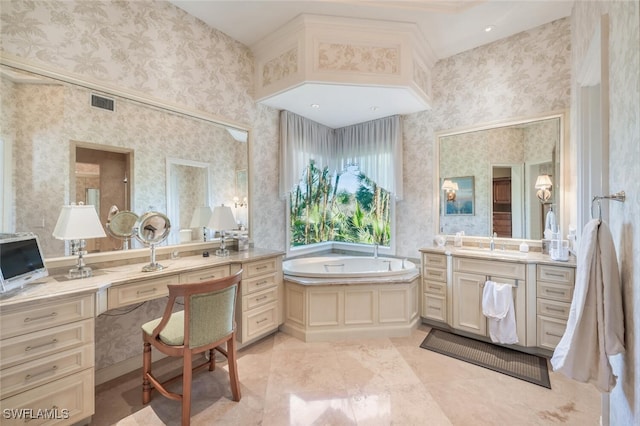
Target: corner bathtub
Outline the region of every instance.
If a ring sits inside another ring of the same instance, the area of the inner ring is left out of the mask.
[[[284,322],[280,330],[304,341],[323,341],[347,339],[408,336],[419,323],[419,271],[414,263],[406,260],[383,257],[333,256],[323,256],[288,260],[283,263],[285,301]]]

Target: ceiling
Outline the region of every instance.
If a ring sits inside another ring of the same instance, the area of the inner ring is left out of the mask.
[[[215,0],[169,0],[175,5],[236,40],[250,47],[302,13],[351,18],[373,19],[412,23],[416,24],[427,40],[436,58],[441,59],[536,27],[570,15],[573,1],[555,0],[510,1],[506,0],[414,0],[404,1],[364,0],[262,1],[237,0],[233,1]],[[278,109],[287,109],[334,128],[391,115],[415,112],[408,106],[412,101],[404,89],[386,90],[379,88],[356,88],[328,85],[304,85],[263,102]],[[484,31],[487,26],[492,26],[491,32]],[[320,105],[320,108],[310,108],[311,104]],[[351,89],[358,91],[356,97]]]

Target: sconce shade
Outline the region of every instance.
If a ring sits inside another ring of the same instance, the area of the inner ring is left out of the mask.
[[[62,207],[60,214],[53,232],[53,236],[57,239],[66,240],[78,240],[92,238],[96,238],[107,237],[93,205],[67,205]]]
[[[190,224],[190,228],[203,227],[207,226],[211,218],[212,212],[210,207],[206,206],[200,206],[195,208],[193,214],[192,219]]]
[[[537,189],[548,189],[552,186],[552,182],[549,175],[539,175],[536,180],[535,187]]]
[[[450,180],[446,180],[443,182],[442,189],[442,190],[451,191],[457,191],[459,188],[457,183]]]
[[[222,205],[214,207],[208,227],[213,229],[219,231],[229,230],[237,228],[237,226],[231,207]]]

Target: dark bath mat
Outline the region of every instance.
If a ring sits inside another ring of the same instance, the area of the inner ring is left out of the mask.
[[[542,357],[521,352],[515,350],[468,338],[436,329],[432,329],[422,343],[420,347],[505,374],[535,384],[551,389],[547,360]]]

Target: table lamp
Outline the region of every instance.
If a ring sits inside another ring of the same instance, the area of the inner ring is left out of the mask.
[[[225,238],[225,231],[228,230],[235,229],[237,226],[231,207],[222,205],[214,207],[209,226],[211,228],[219,231],[221,236],[220,248],[216,252],[216,256],[228,256],[230,252],[226,249]]]
[[[74,204],[63,206],[52,235],[57,239],[71,241],[71,252],[78,255],[77,265],[73,268],[69,270],[69,278],[82,278],[92,276],[92,269],[84,264],[84,259],[86,243],[85,239],[107,237],[101,224],[94,206],[81,204],[76,205]]]

